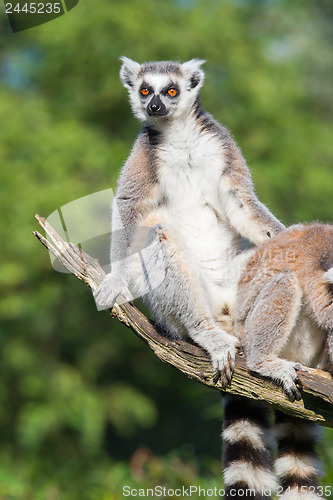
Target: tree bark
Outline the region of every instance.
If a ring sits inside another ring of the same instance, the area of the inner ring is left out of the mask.
[[[312,421],[324,426],[333,427],[333,384],[332,377],[325,371],[306,368],[299,371],[299,379],[303,387],[302,392],[303,397],[301,401],[290,402],[280,387],[254,373],[247,371],[246,362],[243,355],[237,353],[235,370],[231,384],[223,392],[259,401],[283,412]],[[208,354],[198,346],[179,340],[170,340],[160,333],[156,324],[143,315],[134,305],[128,303],[119,305],[115,304],[111,311],[111,316],[116,318],[129,328],[149,346],[160,360],[175,367],[189,377],[209,387],[222,391],[220,382],[214,383]],[[57,259],[66,269],[94,290],[102,280],[105,274],[98,261],[72,243],[64,241],[44,218],[36,215],[37,220],[47,234],[47,239],[35,230],[34,234],[41,242]]]

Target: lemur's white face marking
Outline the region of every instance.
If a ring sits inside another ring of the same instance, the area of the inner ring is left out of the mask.
[[[120,72],[120,76],[124,86],[128,89],[132,108],[137,118],[151,125],[159,126],[168,121],[181,118],[182,116],[186,117],[196,101],[200,89],[203,83],[204,78],[204,74],[201,68],[204,60],[193,59],[182,64],[177,62],[170,61],[145,63],[141,65],[134,61],[122,56],[122,66]]]

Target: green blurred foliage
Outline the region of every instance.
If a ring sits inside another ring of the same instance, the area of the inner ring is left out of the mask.
[[[1,250],[0,273],[1,292],[0,437],[0,500],[108,500],[122,498],[122,486],[140,487],[198,485],[207,488],[221,487],[219,442],[221,410],[218,394],[185,379],[180,373],[160,363],[136,337],[103,312],[97,312],[90,292],[71,276],[53,272],[48,255],[32,236],[35,212],[46,216],[61,206],[83,196],[112,187],[140,127],[130,113],[127,96],[119,81],[119,56],[124,55],[138,60],[206,58],[206,81],[201,98],[204,107],[232,131],[250,164],[258,195],[286,225],[305,220],[332,220],[333,96],[332,76],[333,54],[333,6],[329,0],[246,0],[188,0],[156,1],[143,4],[139,0],[82,2],[72,11],[54,22],[13,35],[3,12],[0,18],[0,176]],[[333,485],[333,434],[327,429],[322,447],[327,485]]]

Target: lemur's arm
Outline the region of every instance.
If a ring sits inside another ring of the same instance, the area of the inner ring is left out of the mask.
[[[143,205],[145,199],[149,194],[151,184],[149,176],[149,163],[147,160],[144,140],[144,136],[140,135],[133,148],[132,152],[123,169],[120,177],[117,191],[112,206],[111,246],[110,250],[111,270],[94,293],[96,301],[100,306],[112,306],[120,293],[129,301],[133,299],[128,289],[130,278],[128,271],[129,264],[131,257],[131,245],[135,230],[139,222],[140,205]]]
[[[94,293],[96,302],[100,308],[113,306],[119,293],[128,301],[132,301],[132,296],[128,288],[128,271],[127,273],[131,236],[135,223],[133,200],[123,198],[116,194],[112,206],[111,244],[110,252],[111,270],[106,276]]]
[[[239,149],[232,139],[229,137],[225,155],[226,159],[225,167],[221,177],[220,189],[220,193],[224,211],[232,227],[243,236],[255,244],[259,245],[280,232],[285,229],[284,225],[269,211],[267,207],[258,200],[254,192],[251,177],[248,168],[242,155]]]
[[[111,243],[110,252],[111,272],[114,274],[124,274],[124,264],[126,267],[126,260],[129,256],[131,241],[136,223],[135,210],[135,200],[123,196],[117,192],[112,205]]]

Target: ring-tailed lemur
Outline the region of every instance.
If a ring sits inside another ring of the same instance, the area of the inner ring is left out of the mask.
[[[333,225],[314,224],[293,226],[258,248],[250,258],[240,278],[234,314],[236,334],[240,340],[245,352],[248,368],[280,384],[291,401],[302,399],[297,379],[297,371],[301,364],[310,367],[320,367],[333,373]],[[278,414],[277,419],[277,437],[279,445],[279,452],[275,465],[275,471],[281,483],[285,497],[305,500],[321,497],[317,482],[320,471],[315,449],[316,431],[313,424]],[[224,438],[228,441],[227,452],[231,456],[234,449],[233,461],[226,457],[226,474],[239,474],[245,461],[235,459],[242,453],[242,448],[247,445],[253,456],[269,453],[264,438],[266,431],[265,413],[261,415],[262,423],[257,419],[258,412],[252,412],[257,420],[253,426],[252,440],[248,438],[241,442],[239,431],[240,421],[244,422],[244,402],[232,401],[233,413],[239,412],[240,420],[234,417],[230,425],[224,423]],[[274,471],[267,461],[267,473]],[[251,414],[247,418],[251,423]]]
[[[141,64],[122,57],[121,78],[128,91],[134,114],[144,122],[144,126],[122,171],[114,201],[112,227],[113,235],[111,246],[111,270],[95,293],[96,302],[106,306],[112,305],[119,294],[130,300],[129,286],[133,285],[136,295],[144,296],[158,321],[173,336],[189,336],[210,353],[215,373],[219,372],[224,385],[230,381],[234,360],[236,339],[222,329],[220,325],[233,307],[241,257],[234,259],[241,251],[241,236],[259,245],[285,228],[255,196],[249,171],[239,149],[228,132],[199,106],[198,95],[204,76],[200,60],[192,60],[182,64],[175,62],[157,62]],[[150,287],[157,272],[164,272],[162,283],[155,287]],[[138,256],[141,249],[147,249],[143,263]]]
[[[190,338],[210,353],[215,379],[220,378],[223,387],[230,382],[234,365],[236,339],[229,330],[234,304],[239,271],[248,256],[241,252],[241,236],[257,245],[261,244],[285,228],[255,196],[249,171],[240,150],[228,132],[199,106],[198,95],[205,76],[201,68],[203,61],[194,59],[182,64],[177,62],[156,62],[141,64],[122,57],[121,80],[128,90],[133,112],[145,124],[121,173],[113,207],[111,254],[111,271],[95,292],[96,302],[103,307],[111,307],[119,294],[131,301],[133,289],[136,296],[143,296],[160,325],[172,336]],[[276,485],[273,477],[269,486]]]

